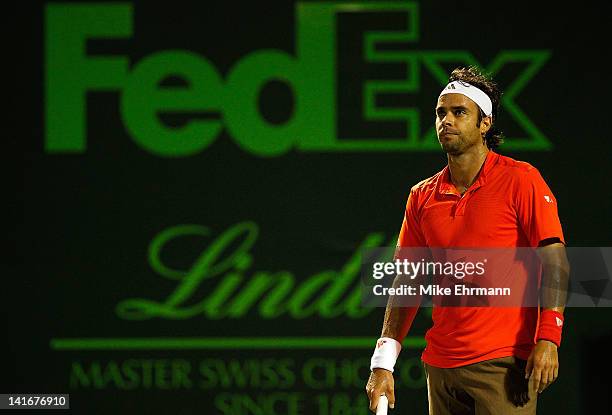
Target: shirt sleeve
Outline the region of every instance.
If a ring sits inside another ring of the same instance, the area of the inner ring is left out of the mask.
[[[516,195],[515,204],[519,222],[532,247],[537,247],[541,241],[552,238],[558,238],[563,244],[565,242],[560,221],[558,215],[557,202],[552,192],[537,169],[532,167],[521,177]]]
[[[426,247],[426,241],[421,231],[417,214],[418,210],[417,207],[417,198],[414,189],[410,193],[407,202],[404,216],[397,243],[397,248],[408,247]]]

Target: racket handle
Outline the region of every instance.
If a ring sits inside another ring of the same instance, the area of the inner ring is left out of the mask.
[[[385,395],[381,395],[379,400],[378,403],[376,411],[376,415],[387,415],[388,409],[388,400],[386,396]]]

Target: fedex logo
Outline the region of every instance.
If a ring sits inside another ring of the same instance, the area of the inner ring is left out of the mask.
[[[522,68],[506,88],[501,105],[523,132],[521,137],[511,137],[503,147],[512,150],[549,150],[550,142],[514,100],[551,55],[547,50],[502,50],[489,62],[480,62],[467,50],[432,51],[415,49],[419,38],[419,12],[417,2],[396,2],[317,3],[297,2],[295,8],[295,47],[293,53],[276,49],[253,50],[236,62],[224,77],[207,57],[187,50],[174,49],[154,51],[136,62],[119,54],[88,55],[86,49],[88,40],[105,39],[130,39],[134,34],[134,7],[131,3],[85,4],[73,3],[47,4],[45,12],[45,150],[49,153],[82,153],[88,150],[86,96],[87,92],[108,91],[117,93],[121,121],[132,140],[145,151],[163,157],[184,157],[202,152],[217,139],[223,128],[240,148],[256,156],[277,157],[289,152],[438,151],[439,147],[433,126],[433,111],[436,95],[431,97],[431,106],[426,109],[408,105],[399,107],[382,106],[377,100],[384,95],[402,94],[416,97],[420,94],[422,73],[430,74],[443,88],[447,81],[446,66],[478,65],[494,75],[508,64],[521,63]],[[338,29],[339,21],[363,13],[375,16],[382,13],[397,15],[402,25],[376,30],[365,29],[359,34],[358,51],[351,56],[360,59],[364,65],[399,65],[403,77],[392,79],[364,79],[357,85],[346,86],[342,68],[346,64],[338,54],[338,46],[343,44]],[[279,122],[272,122],[263,115],[259,97],[264,87],[272,81],[281,82],[290,89],[293,105],[289,116]],[[203,113],[210,116],[192,118],[179,127],[166,125],[159,116],[166,113],[179,114]],[[363,124],[375,123],[376,127],[365,133],[351,125],[356,117]],[[342,99],[340,91],[355,90],[356,99]],[[181,79],[184,85],[163,85],[168,78]],[[376,135],[388,125],[400,126],[381,136]],[[341,115],[351,111],[352,117],[349,122]],[[390,45],[410,45],[410,48],[386,47]]]

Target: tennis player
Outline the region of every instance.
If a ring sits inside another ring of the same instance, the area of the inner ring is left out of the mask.
[[[537,169],[530,164],[500,155],[494,151],[503,141],[501,132],[494,127],[499,108],[501,92],[495,82],[473,67],[456,69],[451,73],[448,84],[439,95],[435,111],[437,136],[443,151],[447,154],[448,164],[438,173],[412,187],[407,202],[397,247],[494,247],[499,248],[534,247],[541,261],[540,307],[446,307],[433,305],[433,325],[426,333],[426,347],[422,354],[427,379],[429,413],[435,415],[454,414],[536,414],[537,395],[557,379],[559,366],[557,349],[560,345],[569,272],[564,239],[554,196]],[[376,409],[381,395],[386,395],[391,409],[395,404],[393,369],[404,339],[419,307],[395,306],[391,296],[387,305],[382,331],[371,360],[371,372],[366,388],[372,412]]]

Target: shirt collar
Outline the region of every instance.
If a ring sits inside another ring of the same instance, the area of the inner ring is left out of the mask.
[[[488,175],[496,164],[500,156],[492,150],[490,150],[487,155],[475,182],[470,186],[469,190],[471,191],[486,184],[487,175]],[[456,189],[450,178],[450,171],[448,163],[442,171],[438,181],[438,193],[445,194],[457,194]]]

